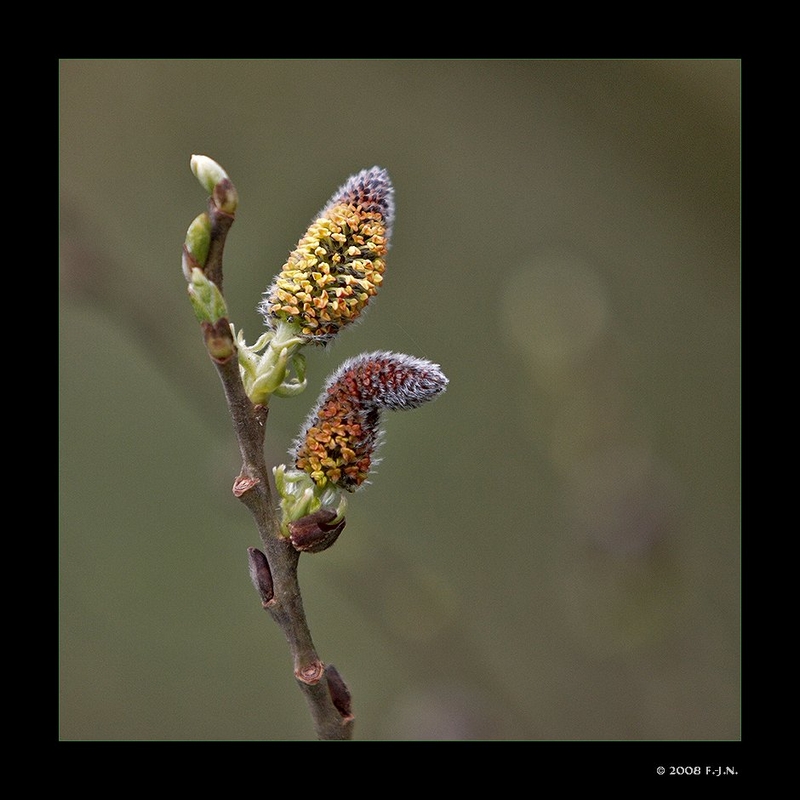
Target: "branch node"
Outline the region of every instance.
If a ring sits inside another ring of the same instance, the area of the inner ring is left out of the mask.
[[[235,480],[232,489],[233,495],[240,499],[244,494],[260,484],[260,479],[244,475],[239,475]]]
[[[299,667],[295,670],[295,677],[300,681],[309,685],[316,685],[321,679],[325,672],[325,667],[323,663],[317,660]]]
[[[213,323],[205,321],[200,322],[207,350],[212,360],[219,364],[226,364],[236,353],[236,346],[232,337],[228,320],[224,316]]]

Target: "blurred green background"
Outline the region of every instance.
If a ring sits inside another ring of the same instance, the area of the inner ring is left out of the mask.
[[[405,352],[439,362],[451,381],[447,393],[430,406],[387,416],[383,459],[368,488],[351,498],[346,530],[333,550],[300,559],[301,587],[321,658],[336,665],[351,688],[359,740],[728,740],[740,737],[740,447],[739,62],[735,60],[65,60],[60,62],[60,736],[62,740],[304,740],[314,734],[281,634],[261,608],[248,576],[246,548],[259,540],[248,513],[229,491],[240,465],[218,378],[204,352],[179,265],[185,228],[205,206],[205,195],[188,167],[192,153],[207,154],[225,166],[240,194],[240,209],[227,245],[225,290],[233,321],[254,342],[263,327],[255,305],[314,215],[349,174],[376,164],[388,169],[396,189],[397,215],[384,285],[365,319],[327,350],[308,351],[310,389],[298,398],[272,401],[267,458],[280,464],[326,377],[346,357],[377,348]]]

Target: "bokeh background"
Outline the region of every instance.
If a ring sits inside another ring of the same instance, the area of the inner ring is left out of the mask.
[[[737,740],[740,736],[740,233],[740,66],[735,60],[65,60],[60,62],[60,738],[64,740],[305,740],[314,734],[281,634],[261,608],[247,572],[246,548],[259,542],[248,513],[229,491],[240,464],[217,376],[206,356],[179,265],[186,226],[205,208],[205,195],[188,167],[192,153],[208,154],[225,166],[240,194],[240,209],[226,249],[226,294],[234,323],[253,341],[262,329],[256,303],[315,214],[349,174],[376,164],[387,168],[396,187],[397,215],[384,285],[364,321],[328,349],[308,352],[310,390],[296,399],[273,400],[268,437],[269,463],[281,463],[326,376],[346,357],[377,348],[405,352],[439,362],[451,381],[447,393],[432,405],[387,417],[383,460],[369,487],[351,499],[347,528],[334,549],[301,559],[301,585],[314,638],[323,659],[336,665],[351,687],[359,740]]]

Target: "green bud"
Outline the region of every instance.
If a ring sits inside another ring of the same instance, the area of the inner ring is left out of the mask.
[[[206,156],[202,155],[192,155],[190,163],[192,171],[208,194],[212,194],[216,185],[222,180],[228,179],[228,175],[217,162]]]
[[[326,523],[332,526],[342,521],[346,510],[347,498],[342,490],[331,484],[321,489],[305,472],[280,465],[273,469],[277,491],[281,498],[280,506],[282,514],[282,534],[287,537],[291,535],[290,524],[321,510],[328,510],[334,512],[330,518],[326,518]]]
[[[254,345],[247,345],[242,331],[235,333],[241,374],[245,390],[251,401],[256,405],[267,405],[271,396],[291,397],[300,394],[307,386],[305,357],[299,351],[305,341],[297,335],[298,328],[288,323],[280,322],[275,330],[265,332]]]
[[[198,321],[215,324],[229,315],[224,298],[216,285],[209,280],[199,268],[194,268],[191,273],[191,279],[189,285],[189,295]]]
[[[192,280],[192,269],[198,266],[203,268],[207,259],[211,241],[211,222],[207,213],[202,213],[191,223],[186,233],[183,263],[183,271],[188,282]]]
[[[191,158],[191,169],[205,190],[213,197],[215,205],[221,210],[229,214],[233,214],[238,206],[238,194],[227,174],[219,164],[207,156],[194,154]]]

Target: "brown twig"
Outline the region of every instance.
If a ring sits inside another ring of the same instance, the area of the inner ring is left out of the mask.
[[[317,738],[325,740],[343,740],[352,738],[353,721],[348,690],[335,668],[323,664],[315,649],[304,611],[297,572],[300,554],[280,531],[280,524],[273,501],[269,475],[264,456],[265,431],[269,408],[251,403],[243,385],[233,340],[227,318],[213,325],[203,323],[205,343],[222,383],[243,463],[241,470],[233,485],[233,493],[251,511],[261,538],[266,564],[250,549],[251,573],[258,573],[253,581],[271,582],[271,599],[267,587],[258,586],[263,605],[285,636],[290,649],[295,677],[308,702]],[[222,291],[222,261],[225,239],[234,220],[233,215],[220,210],[213,196],[209,201],[209,216],[211,223],[211,244],[202,272]],[[227,349],[219,344],[230,336],[226,355],[219,357]]]

